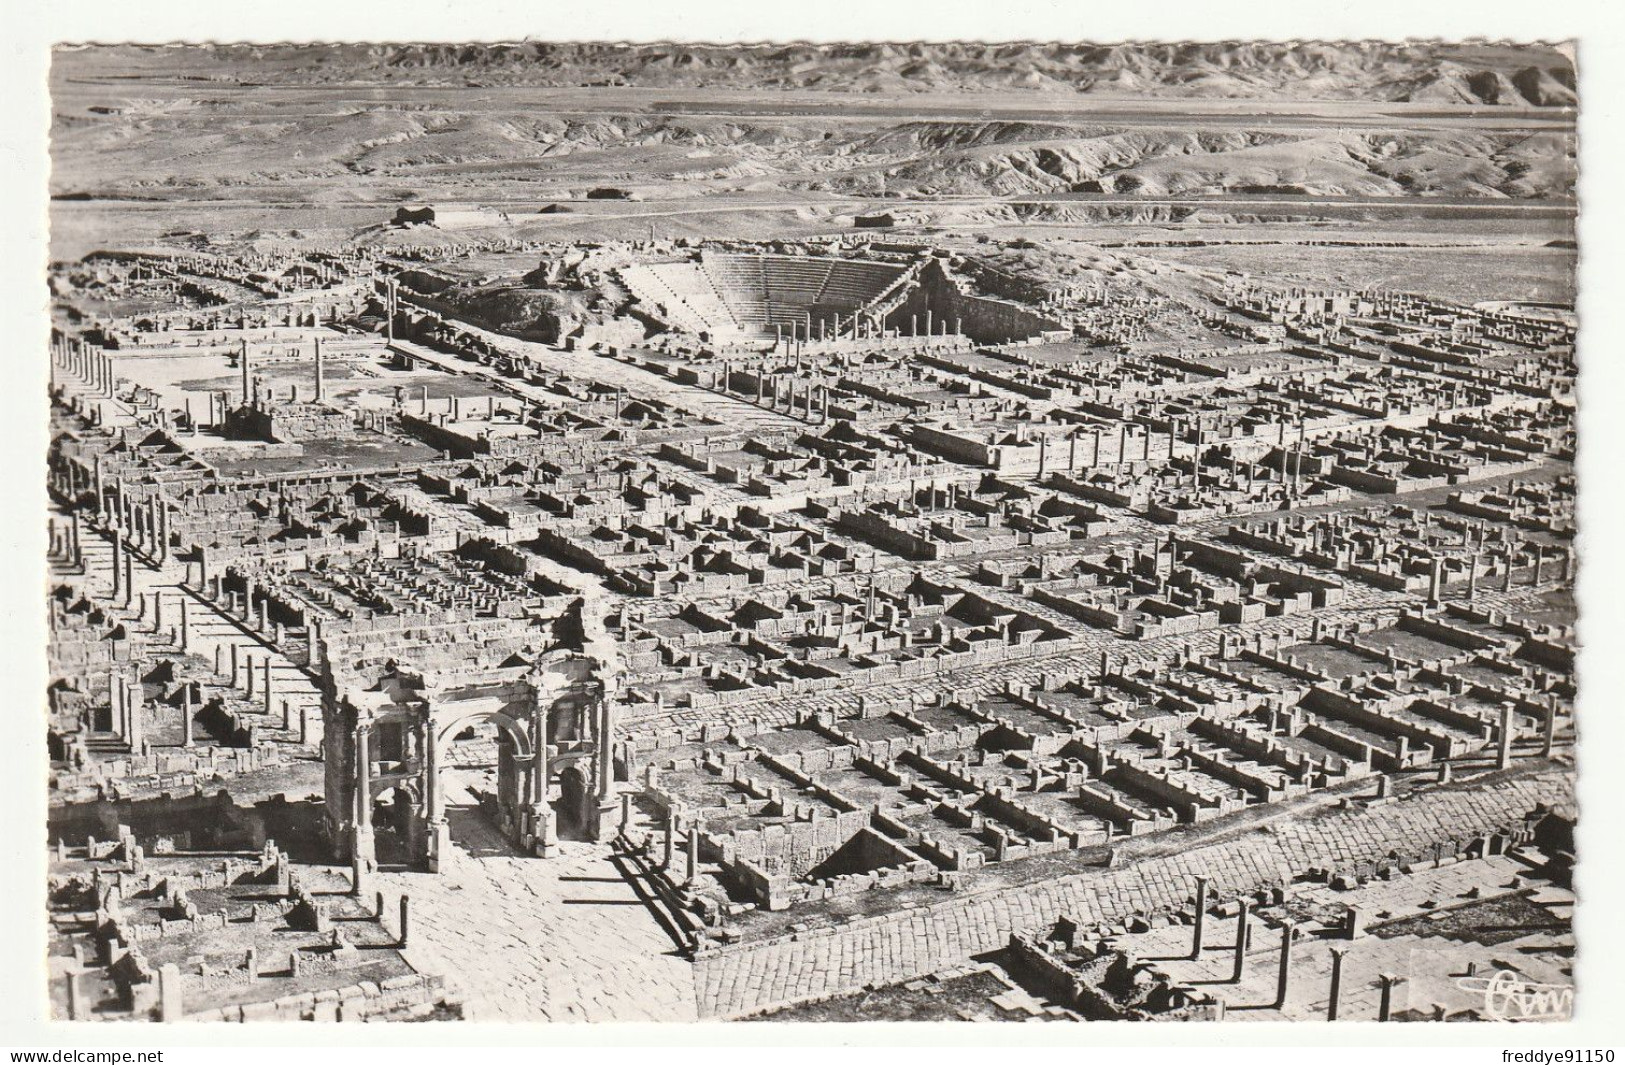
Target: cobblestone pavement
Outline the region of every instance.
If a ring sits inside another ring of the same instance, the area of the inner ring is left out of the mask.
[[[375,879],[391,915],[401,892],[411,896],[409,957],[429,970],[441,973],[466,1005],[466,1016],[477,1021],[677,1021],[697,1019],[692,968],[601,844],[562,842],[558,856],[543,860],[518,854],[472,805],[448,806],[457,854],[438,874],[384,872]]]

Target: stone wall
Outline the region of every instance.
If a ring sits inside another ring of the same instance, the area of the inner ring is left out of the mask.
[[[924,331],[927,309],[933,313],[933,329],[955,330],[979,343],[1002,343],[1022,340],[1058,329],[1059,323],[1035,313],[1021,305],[1007,300],[973,295],[962,290],[936,261],[921,270],[920,283],[886,319],[887,328],[909,329],[912,323]]]

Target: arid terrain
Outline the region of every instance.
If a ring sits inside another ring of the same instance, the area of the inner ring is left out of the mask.
[[[1161,246],[1247,242],[1246,259],[1272,254],[1258,243],[1276,233],[1286,261],[1356,283],[1391,283],[1412,269],[1452,279],[1461,299],[1561,298],[1573,265],[1574,69],[1559,49],[1476,45],[1191,46],[1187,47],[901,46],[604,49],[584,45],[477,46],[392,46],[61,49],[53,65],[53,256],[68,259],[99,248],[115,233],[129,246],[177,244],[204,233],[211,242],[463,240],[476,234],[502,240],[712,237],[798,238],[850,230],[856,217],[885,211],[909,232],[1004,233]],[[386,230],[393,208],[424,204],[489,208],[451,235]],[[1370,243],[1374,228],[1399,247],[1294,256],[1304,242]],[[1169,249],[1171,260],[1207,265],[1221,252]],[[635,199],[587,199],[608,184]]]

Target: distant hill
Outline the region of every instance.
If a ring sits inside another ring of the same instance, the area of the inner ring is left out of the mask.
[[[198,49],[128,46],[58,51],[57,65],[73,71],[113,60],[135,66],[170,64],[171,73],[201,77],[238,76],[272,84],[324,84],[359,81],[430,85],[484,85],[695,87],[822,90],[861,93],[889,93],[1009,90],[1146,97],[1333,100],[1551,107],[1576,104],[1574,64],[1559,48],[1544,45],[1354,42],[1131,44],[996,43],[727,45],[521,42],[493,44],[216,45]]]
[[[451,225],[508,228],[544,205],[586,199],[610,186],[642,201],[738,196],[817,202],[828,197],[873,201],[925,196],[1310,194],[1335,196],[1569,199],[1574,192],[1576,136],[1563,108],[1574,103],[1574,67],[1555,46],[1390,44],[1366,43],[1133,45],[965,44],[763,45],[421,44],[62,46],[53,59],[52,193],[59,198],[247,201],[334,210],[350,232],[387,221],[398,206],[483,204],[510,217],[444,214],[428,226],[363,239],[434,242]],[[568,90],[603,83],[656,89],[652,92]],[[384,208],[371,218],[352,209],[372,202]]]

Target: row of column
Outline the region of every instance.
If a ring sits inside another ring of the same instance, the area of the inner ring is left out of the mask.
[[[64,519],[49,518],[50,557],[71,570],[78,570],[84,565],[80,517],[77,511],[71,511]]]
[[[843,334],[842,318],[838,313],[831,319],[820,318],[816,324],[816,335],[810,312],[803,312],[802,322],[775,322],[775,351],[781,346],[792,346],[807,342],[841,338]],[[911,314],[907,337],[960,336],[962,320],[955,316],[951,325],[946,317],[936,318],[933,309],[927,308],[922,332],[920,313]],[[876,339],[886,335],[886,330],[874,315],[854,313],[845,320],[844,332],[853,339]]]
[[[94,347],[82,340],[69,338],[59,334],[53,334],[51,344],[51,365],[53,369],[59,368],[69,371],[81,381],[90,386],[95,393],[111,399],[116,393],[116,380],[113,357],[103,348]]]
[[[1295,921],[1288,919],[1282,922],[1275,997],[1268,1008],[1279,1010],[1285,1006],[1290,988],[1292,953],[1296,935]],[[1229,983],[1240,984],[1245,974],[1248,949],[1251,945],[1250,902],[1241,898],[1236,918],[1233,951],[1234,961]],[[1198,876],[1191,950],[1186,960],[1197,961],[1208,948],[1204,941],[1209,901],[1209,879]],[[1342,972],[1347,947],[1331,946],[1330,950],[1332,962],[1326,1020],[1338,1020],[1343,977]],[[1380,994],[1378,1021],[1390,1021],[1392,1012],[1392,990],[1403,979],[1387,973],[1379,975]],[[1361,916],[1358,910],[1350,908],[1344,933],[1352,940],[1361,934]]]
[[[808,421],[816,418],[820,423],[828,420],[829,396],[830,390],[826,385],[807,383],[800,405],[802,415],[797,415],[796,383],[798,379],[792,375],[776,375],[773,379],[773,388],[770,396],[767,390],[767,379],[765,374],[757,373],[756,404],[771,410],[779,411],[782,393],[784,412],[792,416],[804,416]]]
[[[258,381],[252,375],[252,363],[248,339],[243,337],[240,344],[239,356],[241,383],[241,405],[248,406],[258,398]],[[325,367],[321,336],[314,338],[314,400],[320,403],[325,397]],[[221,417],[217,419],[217,423],[224,420],[224,400],[222,396],[221,403]]]
[[[161,565],[166,564],[170,557],[170,538],[171,506],[168,500],[155,490],[139,500],[125,490],[121,480],[116,486],[111,517],[115,528],[125,530],[127,542],[131,547],[138,547]],[[104,495],[103,503],[104,511],[108,501]]]

